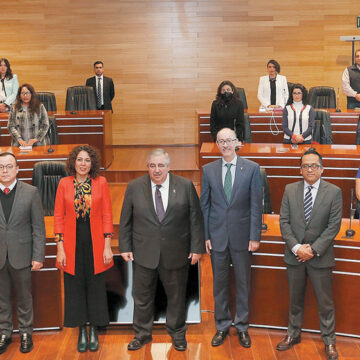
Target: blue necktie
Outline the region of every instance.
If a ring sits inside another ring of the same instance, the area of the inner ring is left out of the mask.
[[[304,209],[305,219],[306,223],[307,223],[310,217],[312,209],[312,195],[311,191],[313,187],[308,185],[307,192],[305,195],[304,202]]]

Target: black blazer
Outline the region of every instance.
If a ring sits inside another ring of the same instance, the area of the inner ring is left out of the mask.
[[[149,175],[142,176],[129,183],[125,194],[120,220],[119,233],[119,252],[133,252],[135,263],[150,269],[154,269],[159,265],[160,257],[165,269],[176,269],[187,265],[189,253],[205,253],[204,227],[203,218],[197,193],[191,181],[170,173],[169,194],[168,204],[164,219],[160,223],[155,210],[151,188],[151,181]]]
[[[104,110],[113,110],[112,107],[111,101],[112,101],[115,95],[113,80],[111,78],[104,76],[103,79],[103,90],[104,106]],[[92,77],[86,80],[86,86],[90,86],[93,87],[95,95],[95,99],[97,98],[96,89],[96,81],[95,76]]]

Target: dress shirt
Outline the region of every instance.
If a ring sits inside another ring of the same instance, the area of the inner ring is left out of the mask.
[[[99,78],[98,76],[95,76],[96,88],[96,94],[98,91],[98,83],[100,77],[101,80],[100,79],[101,86],[101,105],[104,105],[104,101],[103,88],[103,82],[104,78],[102,74]]]
[[[320,183],[320,179],[318,179],[312,186],[311,192],[312,196],[312,208],[314,205],[315,201],[319,187]],[[304,190],[303,199],[304,199],[310,185],[304,180]],[[291,249],[294,254],[297,255],[297,252],[298,250],[302,244],[297,244]]]
[[[4,192],[5,187],[6,188],[9,188],[10,192],[12,191],[15,186],[17,182],[17,179],[15,179],[13,183],[9,186],[4,186],[1,182],[0,185],[0,190]]]
[[[233,160],[228,163],[231,163],[233,165],[230,169],[232,177],[232,186],[234,185],[234,181],[235,177],[237,160],[237,156],[235,156]],[[222,183],[224,187],[225,178],[227,171],[227,166],[225,165],[229,162],[226,162],[223,158],[222,161]]]
[[[164,212],[166,212],[168,204],[169,192],[169,174],[167,174],[167,177],[165,181],[161,184],[161,188],[158,190],[160,191],[163,204],[164,208]],[[156,185],[152,180],[151,182],[152,194],[153,202],[155,210],[156,211],[155,193],[156,189]]]
[[[347,68],[346,68],[343,73],[342,80],[342,86],[343,92],[346,96],[351,97],[355,97],[357,93],[356,91],[352,89],[350,85],[350,81],[349,72]],[[360,70],[360,68],[356,63],[356,67]]]

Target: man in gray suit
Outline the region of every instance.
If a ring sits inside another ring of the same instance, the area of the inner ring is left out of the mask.
[[[0,354],[5,352],[8,346],[12,341],[12,332],[13,328],[12,319],[11,286],[15,289],[17,301],[17,311],[21,341],[20,351],[24,353],[30,352],[33,348],[32,336],[33,324],[33,312],[31,288],[31,270],[39,270],[43,265],[45,249],[45,229],[43,211],[39,194],[35,187],[17,180],[18,167],[16,157],[11,153],[5,152],[0,154],[0,290]]]
[[[304,307],[304,298],[308,276],[311,280],[317,298],[321,332],[325,347],[327,358],[333,360],[338,358],[335,342],[335,312],[332,294],[332,269],[335,265],[334,254],[334,239],[339,231],[341,223],[342,211],[342,200],[341,189],[336,186],[321,179],[321,175],[323,172],[322,157],[315,149],[311,148],[304,153],[300,161],[300,172],[305,180],[287,185],[283,196],[280,214],[280,226],[283,239],[286,243],[286,247],[284,259],[286,263],[290,297],[289,322],[286,336],[277,346],[277,350],[282,351],[290,349],[294,345],[301,342],[301,331]]]
[[[185,302],[189,263],[195,264],[205,251],[205,246],[202,215],[198,196],[191,181],[182,177],[169,173],[170,156],[162,149],[155,149],[149,153],[147,161],[148,174],[130,182],[127,188],[120,218],[119,239],[119,247],[121,255],[125,261],[133,261],[133,286],[134,308],[133,325],[136,335],[128,345],[128,350],[137,350],[152,340],[152,327],[154,316],[154,304],[157,281],[159,276],[167,296],[166,327],[173,340],[174,348],[179,351],[184,351],[187,347],[185,318],[186,320]]]
[[[212,340],[212,346],[218,346],[222,344],[229,332],[232,322],[228,302],[229,272],[231,262],[234,270],[236,283],[236,312],[234,322],[241,345],[247,348],[251,346],[251,339],[248,333],[249,296],[250,286],[251,258],[251,252],[258,250],[261,233],[262,184],[259,165],[236,155],[235,149],[238,142],[235,132],[227,127],[217,133],[217,145],[223,158],[203,166],[201,197],[201,207],[204,214],[206,247],[207,253],[211,255],[213,274],[213,289],[215,304],[215,323],[217,331]]]

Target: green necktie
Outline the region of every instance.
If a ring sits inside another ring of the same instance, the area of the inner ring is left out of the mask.
[[[228,203],[230,203],[232,188],[232,179],[231,168],[232,164],[231,163],[227,163],[226,165],[227,167],[227,171],[225,176],[224,185],[224,190],[226,198]]]

